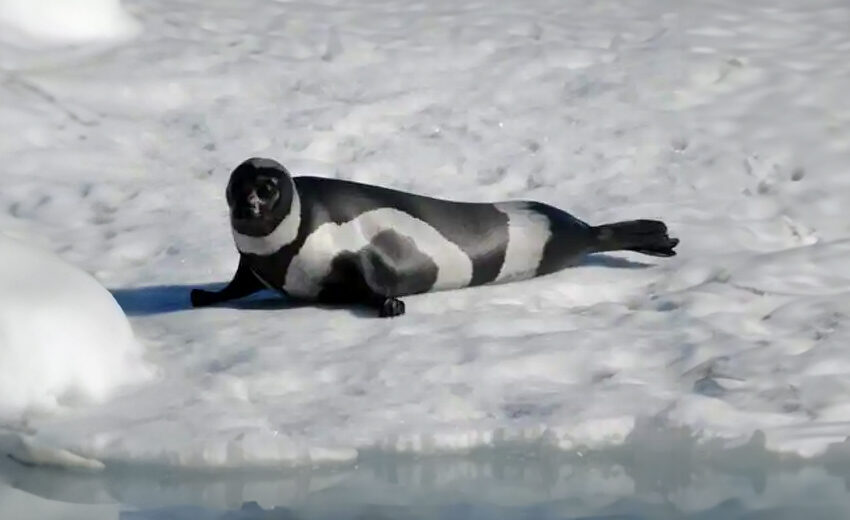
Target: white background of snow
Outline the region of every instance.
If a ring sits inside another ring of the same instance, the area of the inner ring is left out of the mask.
[[[135,340],[128,320],[110,293],[89,275],[66,263],[49,252],[40,250],[0,234],[0,425],[22,425],[29,417],[58,412],[65,407],[103,401],[119,387],[139,381],[149,375],[141,356],[142,348]]]
[[[74,48],[32,51],[1,47],[0,162],[0,229],[22,231],[115,289],[161,378],[99,406],[29,422],[38,439],[94,458],[192,465],[238,465],[347,459],[363,447],[421,451],[456,449],[538,438],[566,449],[621,444],[642,415],[691,427],[697,436],[740,442],[762,428],[770,449],[813,456],[850,435],[850,364],[846,350],[850,304],[850,224],[845,215],[850,193],[849,7],[842,0],[746,2],[606,1],[455,2],[299,3],[252,0],[236,3],[150,1],[124,3],[145,31],[120,48]],[[270,307],[184,310],[190,285],[228,280],[237,262],[227,226],[223,190],[231,167],[252,154],[275,157],[297,173],[336,176],[469,201],[534,198],[561,206],[594,223],[639,217],[664,218],[682,241],[678,258],[662,261],[626,254],[598,258],[581,267],[532,282],[407,298],[408,316],[380,322],[346,310]]]

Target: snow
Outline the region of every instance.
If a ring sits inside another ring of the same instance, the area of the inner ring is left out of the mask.
[[[0,28],[6,33],[3,40],[9,44],[40,45],[58,45],[77,44],[95,41],[127,39],[135,35],[139,30],[138,24],[122,7],[120,0],[0,0]]]
[[[87,274],[55,257],[52,253],[34,248],[0,234],[0,424],[24,424],[32,416],[60,412],[64,409],[103,401],[123,385],[139,381],[147,376],[147,369],[141,357],[142,348],[135,340],[128,320],[110,293]],[[35,454],[38,450],[26,449],[20,451]],[[35,459],[44,460],[44,455],[35,455]]]
[[[534,0],[479,3],[389,1],[302,3],[253,0],[228,3],[125,1],[145,31],[120,45],[27,51],[0,45],[6,80],[0,88],[1,229],[24,235],[94,275],[120,302],[159,377],[90,406],[29,419],[30,442],[94,461],[211,467],[300,465],[352,461],[369,449],[430,454],[538,442],[568,451],[606,450],[632,441],[636,424],[647,418],[672,427],[686,427],[696,441],[735,447],[763,434],[766,450],[814,458],[850,436],[850,365],[845,358],[850,310],[850,227],[845,216],[850,158],[850,73],[845,64],[850,45],[850,9],[843,0],[731,2]],[[357,310],[289,306],[266,295],[226,307],[189,310],[189,289],[228,280],[238,261],[226,217],[224,187],[231,168],[251,155],[277,158],[293,172],[357,180],[467,201],[534,199],[560,206],[593,223],[636,218],[662,218],[682,241],[676,259],[657,259],[629,254],[598,255],[577,268],[528,282],[410,297],[403,319],[376,320]]]

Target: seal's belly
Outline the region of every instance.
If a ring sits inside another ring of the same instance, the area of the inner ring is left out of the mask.
[[[301,298],[316,298],[325,286],[345,284],[345,278],[351,276],[353,267],[361,274],[363,282],[377,294],[398,295],[465,287],[469,285],[473,273],[472,261],[455,243],[451,242],[425,221],[393,208],[382,208],[366,212],[343,224],[325,223],[312,232],[292,260],[286,273],[284,288],[288,293]],[[352,287],[361,281],[352,279]]]

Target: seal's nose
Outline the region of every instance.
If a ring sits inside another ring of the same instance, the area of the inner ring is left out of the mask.
[[[261,200],[256,191],[252,191],[248,197],[248,206],[253,216],[256,217],[260,216]]]

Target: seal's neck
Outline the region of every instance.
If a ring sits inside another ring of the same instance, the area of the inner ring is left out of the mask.
[[[296,240],[301,220],[301,209],[300,198],[293,181],[289,179],[292,186],[292,198],[288,214],[284,217],[272,232],[264,236],[257,237],[243,234],[232,228],[233,235],[236,246],[240,253],[267,256],[275,253],[285,246]]]

